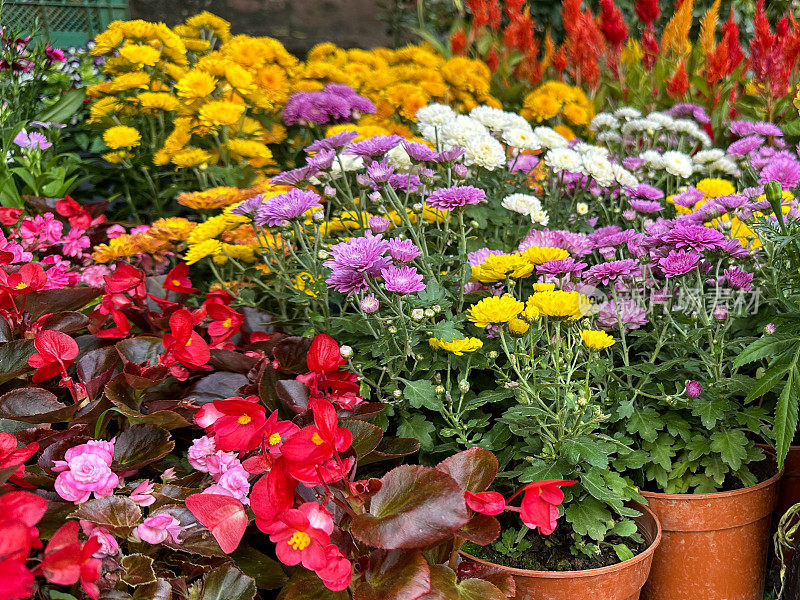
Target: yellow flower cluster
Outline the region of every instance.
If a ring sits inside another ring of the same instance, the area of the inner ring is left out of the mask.
[[[520,114],[527,120],[540,123],[560,117],[562,122],[575,126],[588,126],[594,115],[594,109],[592,103],[581,89],[559,81],[548,81],[525,96]]]
[[[592,350],[601,350],[612,346],[615,342],[614,338],[606,332],[597,330],[582,330],[580,333],[582,340],[586,347]]]
[[[147,230],[131,234],[124,234],[112,239],[106,244],[101,244],[93,248],[92,259],[98,263],[111,263],[121,259],[130,258],[142,254],[147,254],[159,257],[168,252],[175,252],[176,244],[187,241],[196,225],[184,218],[173,217],[157,219]]]
[[[465,353],[473,352],[482,348],[483,343],[479,338],[470,337],[459,339],[455,338],[451,341],[432,337],[429,340],[429,346],[435,350],[443,350],[451,353],[457,356],[461,356]]]
[[[576,320],[590,314],[592,305],[588,297],[576,291],[567,292],[560,290],[535,292],[527,300],[525,310],[525,316],[529,318],[536,318],[540,316],[556,319]]]
[[[471,268],[471,281],[489,284],[506,281],[506,279],[521,279],[529,277],[533,274],[535,267],[552,260],[559,260],[569,257],[569,252],[564,249],[549,247],[531,247],[519,253],[496,255],[488,255],[481,264]],[[550,286],[554,284],[534,284],[534,286]]]

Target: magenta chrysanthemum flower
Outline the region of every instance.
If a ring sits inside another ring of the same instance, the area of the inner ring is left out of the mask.
[[[700,260],[701,256],[698,252],[680,250],[676,251],[672,250],[667,257],[662,257],[659,261],[659,266],[667,278],[683,275],[693,270]]]
[[[389,291],[404,294],[422,291],[427,287],[423,282],[423,276],[419,273],[415,267],[388,267],[381,270],[381,275],[384,279],[386,291]]]
[[[348,294],[353,292],[364,291],[369,288],[366,277],[362,271],[345,268],[334,268],[326,281],[326,286],[344,294]]]
[[[351,143],[347,148],[347,153],[363,157],[376,157],[384,154],[396,146],[403,139],[394,133],[390,135],[379,135],[356,142]]]
[[[714,308],[712,312],[712,316],[714,320],[719,321],[725,321],[728,316],[728,311],[726,306],[722,304],[717,304]]]
[[[315,167],[321,170],[325,170],[331,167],[336,157],[336,151],[332,150],[322,150],[312,155],[307,158],[307,164]]]
[[[371,275],[377,275],[381,269],[389,266],[390,260],[385,255],[390,244],[379,235],[372,236],[355,237],[331,246],[330,250],[332,258],[326,261],[324,265],[330,268],[342,267],[366,272]]]
[[[732,258],[744,258],[749,256],[752,254],[752,250],[741,245],[738,239],[726,239],[720,244],[718,249],[727,254]]]
[[[758,150],[764,143],[764,138],[758,135],[749,135],[734,142],[729,146],[727,151],[729,155],[736,156],[744,156]]]
[[[674,105],[669,109],[664,112],[670,116],[677,118],[686,116],[690,116],[701,125],[709,124],[711,120],[706,111],[705,108],[699,105],[690,103],[679,103]]]
[[[771,181],[778,181],[784,189],[792,189],[800,183],[800,162],[792,158],[781,157],[771,161],[761,170],[760,175],[759,183],[765,184]]]
[[[259,194],[243,202],[231,209],[231,213],[244,216],[249,216],[255,213],[262,204],[264,200],[262,194]]]
[[[631,199],[629,202],[630,206],[637,212],[643,214],[652,214],[661,211],[664,207],[660,202],[640,199]]]
[[[659,200],[664,197],[664,193],[659,189],[653,186],[641,182],[640,184],[634,187],[629,187],[625,188],[625,192],[629,197],[634,198],[648,200]]]
[[[689,187],[688,189],[681,193],[674,195],[672,198],[675,204],[687,208],[691,208],[696,205],[699,201],[703,200],[705,196],[703,192],[693,187]]]
[[[520,244],[518,250],[521,252],[532,247],[553,247],[566,249],[574,256],[581,257],[591,252],[595,245],[586,234],[574,233],[566,230],[532,229]]]
[[[438,153],[431,149],[426,145],[419,142],[403,141],[403,146],[406,152],[411,159],[420,162],[432,161],[436,160]]]
[[[741,270],[739,267],[735,266],[733,268],[724,270],[725,279],[730,286],[735,290],[751,290],[754,274]]]
[[[382,217],[374,216],[370,216],[368,219],[368,225],[373,234],[379,234],[387,231],[391,222],[387,219]]]
[[[459,147],[455,147],[441,152],[439,152],[435,160],[439,163],[448,163],[454,161],[463,156],[465,152],[463,148]]]
[[[358,137],[357,131],[347,130],[314,142],[305,148],[306,153],[318,152],[324,150],[333,150],[345,146],[353,140]]]
[[[320,172],[319,168],[313,165],[308,165],[280,173],[274,176],[270,179],[270,183],[277,185],[296,185],[308,180],[316,175]]]
[[[288,99],[283,111],[283,122],[288,125],[309,123],[322,124],[348,122],[356,119],[365,113],[376,113],[376,107],[369,99],[359,95],[350,87],[340,84],[330,84],[320,91],[310,92],[297,92]]]
[[[727,210],[730,211],[735,209],[741,206],[747,202],[747,197],[741,194],[733,194],[731,195],[720,196],[715,199],[715,201]]]
[[[701,395],[703,387],[699,382],[692,380],[688,380],[685,385],[685,390],[688,397],[692,399],[696,399]]]
[[[542,264],[537,267],[538,274],[559,275],[566,275],[579,277],[582,271],[588,266],[586,263],[576,261],[571,256],[563,259],[549,261]]]
[[[633,259],[623,259],[620,260],[602,263],[594,265],[588,269],[584,275],[584,281],[589,284],[596,285],[600,284],[607,285],[611,282],[635,276],[639,273],[639,262]]]
[[[690,248],[696,251],[700,251],[717,248],[725,238],[723,234],[715,229],[701,225],[689,223],[682,221],[676,221],[673,228],[662,237],[663,243],[673,246],[677,249]]]
[[[612,300],[598,305],[598,311],[596,315],[596,322],[601,329],[612,330],[617,329],[621,321],[626,332],[637,329],[648,323],[645,309],[633,300],[624,300],[620,301],[618,310],[616,302]]]
[[[635,171],[645,165],[647,161],[638,157],[632,156],[623,158],[622,163],[623,167],[630,171]]]
[[[755,133],[754,123],[749,121],[743,120],[735,120],[730,123],[729,129],[732,133],[737,136],[742,137],[751,135]]]
[[[478,188],[471,186],[456,186],[448,188],[442,188],[435,191],[428,197],[427,204],[431,207],[441,211],[450,210],[468,205],[486,202],[486,195],[484,191]]]
[[[537,165],[539,161],[538,157],[532,154],[521,154],[508,161],[507,163],[511,173],[515,173],[521,171],[525,173],[529,173]]]
[[[396,173],[391,175],[387,183],[395,190],[412,193],[417,192],[422,184],[420,179],[417,175],[401,173]]]
[[[369,294],[362,299],[360,303],[361,308],[365,313],[370,314],[374,313],[379,309],[380,303],[374,294]]]
[[[388,250],[390,255],[393,259],[403,263],[409,262],[420,255],[421,253],[417,246],[410,239],[395,239],[397,238],[388,240],[389,247]]]
[[[766,122],[757,122],[753,124],[753,131],[757,134],[767,137],[782,137],[784,134],[780,127],[774,124]]]
[[[387,182],[394,172],[394,167],[388,164],[388,159],[384,158],[381,162],[373,161],[371,163],[367,168],[367,175],[373,184],[381,184]]]
[[[280,225],[289,220],[297,218],[313,208],[321,208],[320,198],[314,191],[304,191],[295,188],[285,193],[275,196],[264,201],[256,212],[255,222],[262,226],[275,226]]]

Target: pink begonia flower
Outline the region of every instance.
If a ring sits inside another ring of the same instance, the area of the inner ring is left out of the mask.
[[[95,558],[103,558],[111,556],[117,556],[120,552],[120,548],[114,536],[105,528],[84,520],[80,520],[79,523],[84,532],[91,538],[96,538],[100,545],[100,549],[92,555]]]
[[[352,564],[335,544],[330,544],[323,549],[325,556],[325,565],[316,571],[317,576],[321,579],[327,588],[333,591],[341,591],[345,589],[350,585],[352,574]]]
[[[71,271],[71,264],[66,261],[59,261],[46,271],[47,281],[41,290],[58,289],[75,286],[80,280],[80,274],[75,271]]]
[[[224,473],[220,477],[216,485],[210,487],[218,489],[210,492],[206,489],[203,493],[220,493],[234,497],[246,504],[248,503],[247,497],[250,491],[250,485],[248,479],[249,473],[240,465],[235,465],[230,468]]]
[[[202,428],[206,429],[215,423],[220,418],[225,415],[215,408],[213,403],[208,403],[204,405],[195,413],[194,418],[196,424]]]
[[[114,224],[106,229],[106,234],[109,239],[114,239],[126,233],[126,229],[122,225]]]
[[[138,525],[137,530],[138,536],[144,541],[151,544],[159,544],[165,542],[169,536],[174,544],[178,544],[181,531],[180,523],[174,516],[167,514],[161,514],[146,518],[142,524]]]
[[[194,440],[188,451],[188,460],[192,467],[201,472],[210,472],[207,463],[207,458],[215,454],[216,450],[213,437],[203,436]]]
[[[84,254],[84,250],[90,247],[91,243],[89,238],[84,235],[84,230],[78,228],[74,228],[69,231],[67,235],[63,240],[62,248],[66,256],[75,257],[81,256]]]
[[[217,451],[214,455],[210,456],[206,459],[206,464],[209,472],[215,481],[219,481],[219,479],[228,469],[241,466],[241,462],[238,459],[235,454],[231,452]]]
[[[19,243],[9,240],[0,232],[0,251],[12,253],[13,255],[12,263],[26,262],[30,262],[34,259],[32,253],[25,251]]]
[[[114,448],[113,442],[91,441],[66,450],[64,461],[55,461],[54,471],[60,472],[55,482],[55,489],[60,496],[66,500],[79,504],[87,501],[93,492],[97,498],[111,495],[119,482],[119,478],[111,469]]]
[[[22,241],[23,245],[26,249],[31,250],[47,247],[55,244],[61,241],[63,230],[63,223],[55,218],[52,213],[45,213],[42,215],[37,215],[33,218],[27,217],[22,221],[18,230],[18,234]]]
[[[92,265],[83,269],[82,275],[81,275],[83,283],[91,287],[103,287],[105,282],[104,277],[111,274],[111,270],[105,265]]]
[[[175,471],[174,467],[170,467],[163,472],[161,476],[162,482],[166,483],[176,479]]]
[[[150,226],[148,225],[141,225],[134,227],[130,232],[131,235],[135,235],[139,233],[145,233],[150,230]]]
[[[155,502],[155,498],[152,494],[154,486],[149,479],[143,481],[131,492],[130,497],[133,502],[140,506],[150,506]]]

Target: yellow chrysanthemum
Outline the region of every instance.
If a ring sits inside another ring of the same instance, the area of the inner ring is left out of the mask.
[[[209,127],[229,126],[239,122],[245,110],[245,106],[228,101],[212,101],[203,105],[198,112],[198,117],[203,124]]]
[[[735,194],[736,190],[734,184],[726,180],[718,178],[706,178],[699,181],[695,187],[704,193],[706,199],[712,198],[711,199],[723,196]]]
[[[253,166],[262,166],[272,160],[272,153],[267,146],[259,142],[249,140],[237,139],[230,139],[227,144],[228,149],[230,150],[231,154],[238,158],[258,159],[259,163]]]
[[[87,122],[92,123],[100,121],[105,117],[117,113],[122,107],[122,105],[115,97],[109,96],[98,100],[91,105],[89,109],[90,118]]]
[[[185,262],[190,265],[195,263],[207,257],[216,255],[222,252],[222,244],[219,240],[213,239],[207,239],[189,247],[184,258]]]
[[[189,168],[199,166],[206,165],[213,160],[213,156],[208,152],[199,148],[194,148],[190,147],[177,151],[171,158],[171,162],[179,168]]]
[[[534,292],[542,292],[551,291],[555,290],[555,283],[534,283],[532,287]]]
[[[178,109],[180,102],[177,98],[169,93],[163,92],[142,92],[137,96],[141,109],[146,110],[170,111],[174,111]]]
[[[102,154],[102,158],[108,162],[112,164],[121,164],[122,162],[131,158],[131,153],[126,150],[118,150],[116,151],[110,152]]]
[[[504,281],[508,278],[518,279],[528,277],[532,275],[535,266],[518,254],[513,254],[509,255],[488,255],[482,264],[472,268],[471,277],[471,281],[476,281],[487,284]]]
[[[526,306],[530,306],[532,312],[534,307],[541,316],[545,316],[554,319],[566,319],[573,320],[581,318],[590,312],[591,304],[589,298],[576,291],[567,292],[559,290],[540,292],[535,293],[528,298]]]
[[[126,73],[116,76],[109,82],[108,87],[109,93],[117,93],[133,89],[147,89],[150,83],[150,77],[146,72],[136,72]]]
[[[491,324],[502,323],[506,323],[515,318],[524,310],[524,304],[507,293],[500,297],[492,296],[481,300],[470,308],[468,318],[472,322],[478,327],[486,327]]]
[[[533,265],[538,266],[553,260],[560,260],[569,257],[569,252],[563,248],[559,248],[542,246],[535,246],[526,249],[520,253],[521,257]]]
[[[613,345],[615,342],[614,338],[606,332],[598,330],[582,330],[580,333],[582,339],[587,348],[594,350],[599,350],[607,348]]]
[[[529,331],[530,325],[524,320],[518,318],[514,318],[508,323],[509,331],[512,335],[522,336]]]
[[[105,130],[103,134],[103,140],[110,149],[131,148],[138,146],[141,140],[141,135],[135,128],[127,126],[115,126]]]
[[[193,70],[188,73],[178,81],[175,87],[179,96],[186,99],[191,100],[205,98],[212,94],[216,90],[217,84],[216,78],[205,72],[197,70]]]
[[[470,337],[459,339],[455,338],[451,341],[432,337],[429,340],[430,347],[436,350],[444,350],[458,356],[479,350],[483,346],[483,342],[479,338]]]
[[[137,65],[154,66],[160,59],[160,51],[154,47],[146,45],[131,44],[123,46],[118,53],[129,62]]]
[[[187,240],[192,230],[196,227],[196,223],[192,222],[187,219],[179,217],[159,218],[152,225],[149,231],[150,235],[158,239],[169,241],[183,241]]]
[[[296,290],[304,292],[307,296],[315,297],[319,294],[309,287],[314,284],[314,278],[309,272],[301,272],[292,280],[293,286]]]
[[[216,187],[211,189],[195,192],[185,192],[178,195],[177,202],[180,204],[196,210],[218,209],[226,207],[239,202],[242,200],[242,191],[237,188],[231,187]]]

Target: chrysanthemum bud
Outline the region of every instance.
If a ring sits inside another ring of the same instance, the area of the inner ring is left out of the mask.
[[[340,347],[340,353],[342,357],[342,358],[347,359],[351,358],[353,355],[353,348],[348,345],[344,345]]]
[[[462,393],[466,393],[470,390],[470,386],[469,382],[465,379],[461,379],[463,380],[460,380],[458,385],[459,389]]]
[[[413,309],[411,312],[411,318],[416,321],[420,321],[425,317],[423,309]]]

